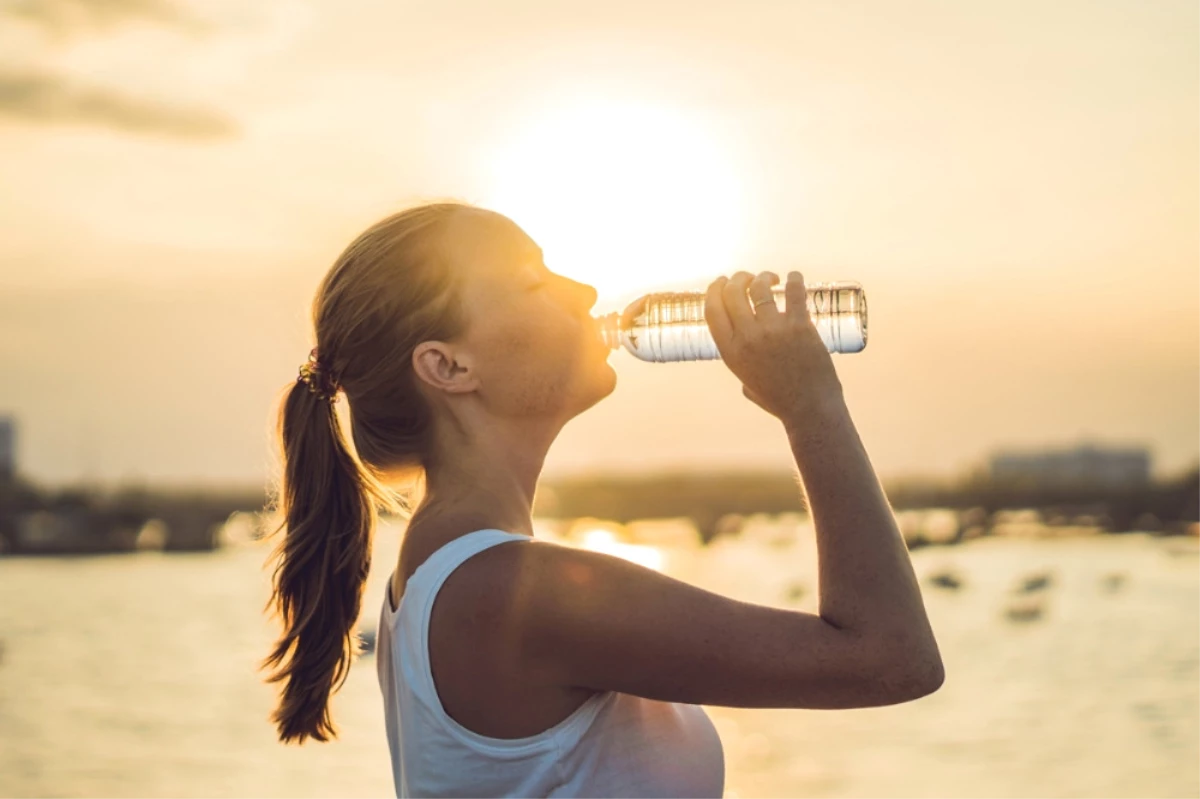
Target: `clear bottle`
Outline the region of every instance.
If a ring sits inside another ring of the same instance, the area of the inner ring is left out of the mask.
[[[632,303],[622,312],[614,312],[598,318],[602,337],[611,349],[622,347],[637,358],[651,362],[665,362],[720,359],[720,355],[705,320],[705,292],[662,292],[645,295]],[[865,294],[860,284],[853,281],[806,284],[808,313],[830,353],[853,353],[863,351],[867,342],[867,308]],[[781,313],[786,307],[784,286],[776,286],[772,290]]]

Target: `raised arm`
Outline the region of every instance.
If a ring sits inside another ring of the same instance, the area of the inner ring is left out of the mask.
[[[886,705],[912,700],[938,690],[944,679],[942,663],[903,540],[847,410],[831,360],[807,313],[803,278],[797,272],[788,276],[786,313],[765,302],[777,277],[765,273],[751,285],[751,275],[740,273],[730,280],[719,279],[708,290],[707,320],[726,363],[743,382],[746,396],[781,419],[792,446],[818,534],[820,608],[818,615],[751,604],[727,598],[611,556],[552,545],[536,545],[512,549],[520,586],[504,597],[523,666],[546,683],[626,692],[655,699],[737,707],[844,708]],[[756,316],[749,301],[764,299]]]

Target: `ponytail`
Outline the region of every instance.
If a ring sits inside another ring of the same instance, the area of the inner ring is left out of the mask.
[[[277,668],[266,681],[284,683],[279,703],[271,718],[283,743],[337,738],[329,708],[330,696],[343,685],[359,650],[356,629],[380,509],[409,518],[416,487],[432,462],[432,410],[417,386],[411,363],[416,345],[427,339],[450,340],[465,330],[458,277],[441,252],[453,219],[469,218],[475,225],[512,226],[505,218],[454,202],[416,206],[375,223],[348,246],[322,281],[313,302],[313,326],[321,357],[315,349],[282,399],[276,433],[282,455],[282,471],[276,509],[283,518],[271,535],[285,534],[267,562],[276,561],[266,613],[281,618],[283,633],[260,668]],[[335,405],[340,390],[347,400],[352,449],[343,435]]]
[[[370,562],[378,506],[396,510],[392,496],[361,468],[346,446],[332,401],[317,396],[299,380],[289,389],[279,415],[279,436],[282,444],[283,472],[278,504],[284,520],[272,533],[287,532],[270,556],[277,563],[272,576],[273,589],[266,610],[282,619],[283,634],[260,668],[279,667],[266,681],[284,683],[278,707],[271,716],[281,741],[303,743],[307,736],[322,742],[338,737],[329,710],[330,695],[340,689],[359,650],[356,628]]]

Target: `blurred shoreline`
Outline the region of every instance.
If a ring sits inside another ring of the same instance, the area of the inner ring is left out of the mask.
[[[1162,536],[1198,536],[1200,529],[1200,470],[1192,469],[1175,478],[1156,482],[1119,485],[1083,482],[1048,484],[973,475],[954,482],[895,481],[884,486],[909,549],[935,545],[947,546],[986,536],[1039,538],[1139,532]],[[267,509],[268,497],[263,489],[155,490],[145,487],[44,489],[16,480],[0,484],[0,556],[35,555],[85,555],[145,551],[182,552],[212,551],[258,540],[279,524],[276,515]],[[712,472],[645,476],[599,476],[542,481],[536,496],[532,515],[540,518],[611,523],[618,527],[642,520],[681,520],[689,523],[700,546],[722,536],[738,536],[751,516],[807,515],[795,472]]]

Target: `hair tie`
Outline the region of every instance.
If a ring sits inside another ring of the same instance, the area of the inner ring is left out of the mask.
[[[319,399],[328,400],[334,404],[337,400],[337,394],[340,389],[337,381],[323,364],[319,360],[317,347],[314,347],[310,352],[307,362],[300,366],[298,381],[306,383],[311,393],[315,394]]]

